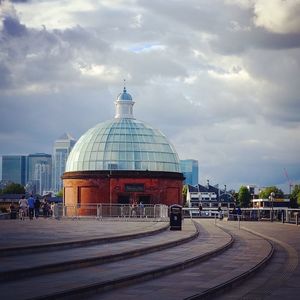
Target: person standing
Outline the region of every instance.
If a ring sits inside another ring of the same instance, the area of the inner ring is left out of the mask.
[[[45,198],[42,205],[43,215],[44,219],[45,218],[49,217],[50,206],[49,205],[47,198]]]
[[[220,220],[223,219],[223,214],[221,206],[219,206],[218,209],[218,216]]]
[[[201,217],[203,208],[202,205],[202,203],[199,203],[198,207],[199,211],[199,217]]]
[[[22,196],[22,197],[19,201],[19,218],[22,220],[24,220],[26,215],[27,215],[28,202],[26,198],[24,197],[26,196]]]
[[[144,205],[142,201],[140,201],[139,206],[139,215],[140,217],[144,217]]]
[[[30,220],[32,220],[34,215],[35,203],[35,198],[34,200],[33,195],[29,195],[31,196],[26,200],[28,201],[29,215]]]
[[[16,219],[17,211],[17,210],[13,202],[12,202],[9,207],[10,213],[10,219]]]
[[[37,195],[34,205],[34,210],[35,218],[38,218],[39,216],[40,209],[41,203]]]
[[[51,212],[50,213],[53,219],[54,217],[55,219],[55,203],[53,202],[51,202],[50,209]]]

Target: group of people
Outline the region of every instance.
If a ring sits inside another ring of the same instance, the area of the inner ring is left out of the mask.
[[[20,205],[16,208],[13,202],[10,206],[10,210],[11,216],[12,219],[16,218],[17,212],[19,213],[19,218],[23,220],[24,220],[27,215],[31,221],[34,218],[39,218],[42,209],[42,213],[43,217],[48,217],[52,215],[53,209],[53,204],[50,205],[50,204],[46,198],[42,201],[40,201],[39,197],[33,197],[33,195],[30,195],[26,200],[26,196],[22,196],[18,204]]]
[[[130,207],[130,211],[129,215],[131,215],[133,217],[139,216],[140,217],[144,217],[145,213],[144,206],[143,202],[141,200],[138,204],[136,200],[135,200],[131,202]]]

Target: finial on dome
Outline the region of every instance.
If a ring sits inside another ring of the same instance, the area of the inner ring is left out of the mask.
[[[123,92],[118,95],[117,100],[120,101],[132,101],[132,97],[128,92],[127,94],[126,84],[126,80],[124,79],[123,78],[124,84]]]
[[[126,79],[123,79],[124,83],[124,85],[123,92],[126,93],[127,92],[126,89]]]

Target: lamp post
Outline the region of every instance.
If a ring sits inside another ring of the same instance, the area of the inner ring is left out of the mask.
[[[269,198],[269,199],[271,202],[271,216],[270,219],[272,223],[273,221],[273,205],[275,194],[274,192],[271,192]]]

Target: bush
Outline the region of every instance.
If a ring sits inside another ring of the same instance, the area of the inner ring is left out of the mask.
[[[7,208],[2,206],[3,207],[0,207],[1,214],[2,213],[7,213],[8,212]]]

